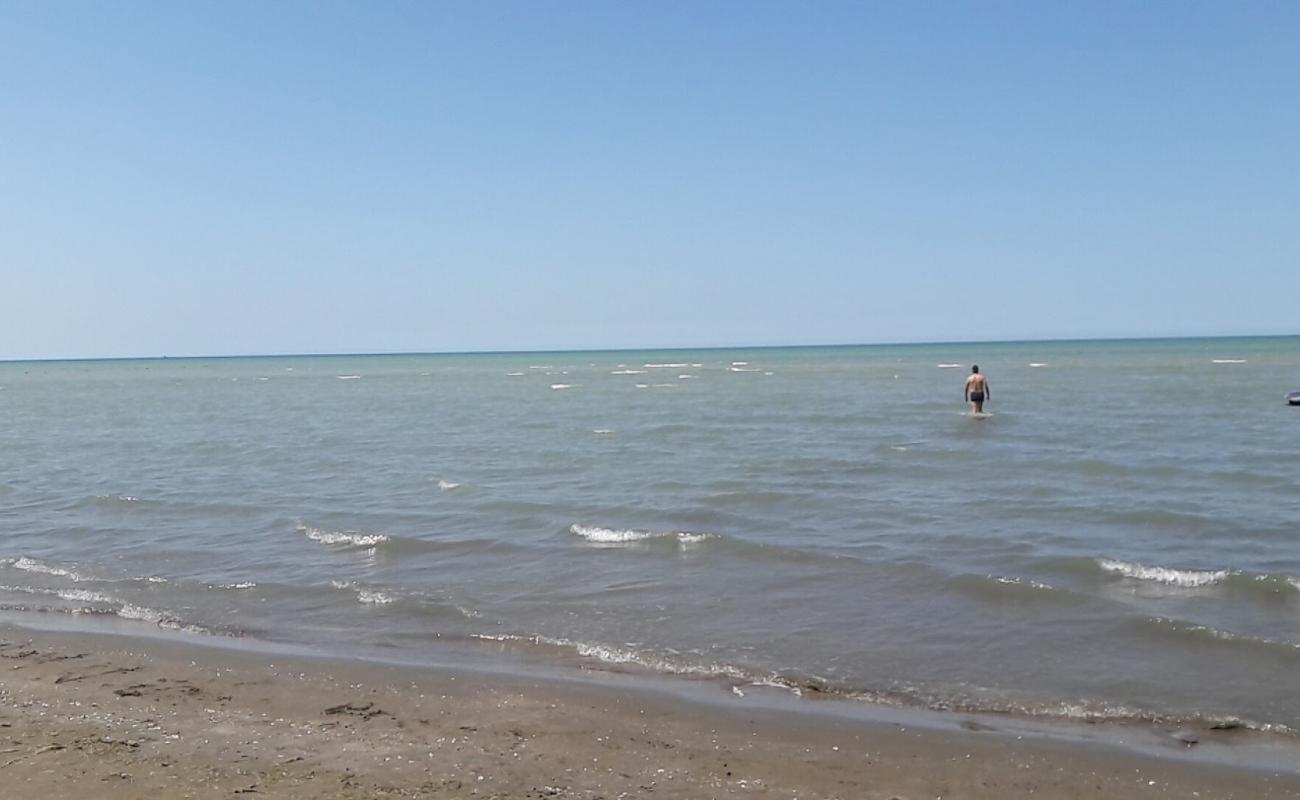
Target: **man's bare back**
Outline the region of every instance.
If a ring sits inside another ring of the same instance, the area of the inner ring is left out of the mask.
[[[983,413],[983,405],[986,400],[991,398],[988,381],[980,372],[978,365],[973,365],[972,374],[966,379],[964,395],[966,400],[971,403],[972,413],[977,414]]]

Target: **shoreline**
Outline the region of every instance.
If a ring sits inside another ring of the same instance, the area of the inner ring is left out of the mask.
[[[528,676],[449,667],[397,665],[162,637],[40,630],[5,622],[0,626],[0,773],[32,797],[227,797],[239,793],[270,797],[700,797],[704,796],[921,798],[1106,797],[1300,798],[1300,748],[1255,744],[1235,732],[1203,737],[1195,746],[1131,726],[1045,726],[982,715],[903,711],[779,695],[734,697],[717,685],[608,673]]]

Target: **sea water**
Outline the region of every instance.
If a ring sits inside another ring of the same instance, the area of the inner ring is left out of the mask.
[[[195,638],[235,637],[367,657],[434,663],[451,647],[487,666],[503,658],[659,673],[903,705],[1095,719],[1228,720],[1283,733],[1300,728],[1300,411],[1282,400],[1300,385],[1300,337],[671,351],[183,359],[0,363],[0,608],[35,625],[58,619]],[[991,417],[971,418],[961,394],[971,362],[989,376]]]

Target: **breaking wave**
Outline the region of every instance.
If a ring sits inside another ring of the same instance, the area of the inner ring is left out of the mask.
[[[309,539],[326,545],[341,545],[359,547],[373,547],[390,541],[390,537],[384,534],[369,534],[353,531],[333,531],[304,524],[300,524],[297,529]]]
[[[614,529],[576,524],[572,524],[569,529],[571,533],[593,543],[602,544],[624,544],[657,540],[673,540],[682,545],[696,544],[715,537],[714,534],[676,531],[651,531],[627,529]]]
[[[1097,563],[1104,571],[1120,575],[1127,578],[1187,588],[1192,588],[1218,584],[1235,573],[1229,570],[1195,570],[1143,565],[1131,562],[1109,559],[1098,559]]]
[[[1010,696],[1002,692],[970,687],[958,694],[938,693],[907,684],[895,684],[881,690],[840,685],[823,677],[794,672],[755,670],[729,663],[702,659],[698,663],[680,654],[663,654],[635,649],[634,645],[619,646],[539,635],[497,634],[470,634],[471,639],[485,642],[546,648],[563,651],[611,668],[630,668],[698,680],[719,680],[731,685],[735,695],[745,697],[741,687],[771,687],[809,698],[838,698],[900,708],[925,708],[944,712],[1010,714],[1018,716],[1092,722],[1143,722],[1161,724],[1191,724],[1205,727],[1238,728],[1290,735],[1296,731],[1281,723],[1259,722],[1232,716],[1192,713],[1183,715],[1096,700],[1058,701],[1037,701]]]
[[[68,578],[75,582],[89,581],[94,579],[74,571],[65,569],[26,557],[20,557],[1,562],[20,570]]]

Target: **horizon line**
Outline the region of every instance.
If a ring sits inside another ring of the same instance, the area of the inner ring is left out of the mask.
[[[666,347],[611,347],[544,349],[501,349],[433,351],[411,350],[386,351],[249,353],[168,355],[24,358],[0,359],[1,364],[167,360],[240,359],[247,358],[315,358],[538,354],[644,352],[680,352],[722,350],[759,350],[960,345],[995,345],[1040,343],[1044,344],[1143,341],[1174,341],[1212,339],[1275,339],[1300,337],[1300,333],[1158,336],[1068,337],[1040,339],[1002,339],[980,340],[854,342],[799,344],[670,346]]]

